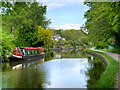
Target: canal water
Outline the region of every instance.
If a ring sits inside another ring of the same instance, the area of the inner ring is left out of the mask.
[[[2,88],[92,88],[97,81],[98,80],[99,80],[101,75],[105,70],[106,67],[105,66],[103,62],[99,59],[95,57],[91,56],[87,54],[82,50],[76,51],[72,50],[70,51],[56,51],[46,52],[45,57],[46,58],[37,58],[33,60],[20,60],[16,62],[4,63],[2,65]]]

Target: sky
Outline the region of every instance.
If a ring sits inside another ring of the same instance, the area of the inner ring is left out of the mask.
[[[56,29],[61,29],[65,30],[68,29],[66,30],[74,29],[78,29],[76,30],[80,29],[80,26],[84,25],[84,24],[86,20],[85,18],[84,20],[84,13],[90,8],[88,7],[85,5],[84,5],[82,0],[78,1],[80,0],[59,0],[61,1],[55,0],[43,0],[42,3],[42,4],[47,5],[47,13],[46,15],[47,19],[51,19],[51,25],[50,23],[49,28]]]
[[[84,25],[84,24],[86,20],[84,17],[84,13],[89,9],[89,7],[83,4],[83,1],[85,0],[58,0],[60,1],[56,0],[37,0],[37,2],[41,2],[40,3],[47,6],[47,12],[45,16],[46,16],[46,18],[51,20],[51,25],[50,23],[49,28],[54,29],[62,29],[64,30],[77,29],[77,30],[80,29],[81,26]],[[1,13],[1,9],[0,11]]]

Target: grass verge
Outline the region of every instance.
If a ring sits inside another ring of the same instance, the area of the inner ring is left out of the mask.
[[[111,57],[101,52],[91,50],[87,49],[86,51],[89,51],[101,54],[102,55],[108,60],[108,66],[107,66],[105,71],[101,76],[100,78],[94,86],[94,88],[114,88],[115,84],[115,79],[116,75],[118,72],[118,62],[116,61]]]
[[[108,52],[120,54],[120,50],[116,49],[96,49],[99,50]]]

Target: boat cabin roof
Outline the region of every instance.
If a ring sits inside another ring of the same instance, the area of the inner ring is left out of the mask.
[[[37,48],[39,47],[22,47],[22,49],[41,49],[42,47]]]

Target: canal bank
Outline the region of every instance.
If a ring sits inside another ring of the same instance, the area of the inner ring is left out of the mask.
[[[118,62],[111,57],[109,56],[111,55],[108,55],[105,53],[97,51],[91,50],[86,50],[87,53],[93,55],[93,56],[97,56],[97,57],[101,58],[101,61],[102,59],[105,64],[107,61],[107,65],[108,65],[105,72],[103,74],[100,79],[99,81],[98,79],[98,81],[95,85],[94,87],[97,88],[118,88],[119,84],[118,86],[118,78],[115,77],[117,77],[118,69]]]
[[[41,58],[40,60],[39,58],[31,61],[27,60],[15,62],[3,63],[2,77],[2,87],[5,88],[93,88],[93,86],[100,78],[104,71],[105,71],[106,67],[102,61],[100,59],[90,55],[86,54],[84,51],[80,50],[81,51],[63,51],[57,52],[59,51],[53,52],[46,52],[44,60],[44,62],[41,62]]]

